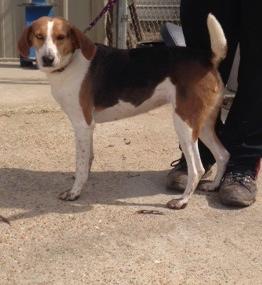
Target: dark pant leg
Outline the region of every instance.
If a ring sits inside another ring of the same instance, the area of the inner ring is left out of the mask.
[[[241,56],[239,74],[238,80],[239,84],[238,90],[231,109],[228,116],[223,133],[223,140],[230,152],[233,160],[256,161],[262,156],[262,47],[261,24],[261,4],[259,0],[253,1],[241,0],[241,9],[240,14],[241,18],[240,27],[240,50]]]
[[[207,27],[207,19],[208,13],[214,14],[222,26],[228,43],[228,50],[226,59],[221,63],[220,70],[224,83],[226,84],[230,73],[236,50],[239,39],[240,5],[239,0],[181,0],[181,22],[187,46],[202,49],[210,49],[210,39]]]
[[[187,46],[200,49],[210,49],[210,42],[208,34],[207,23],[206,25],[207,20],[207,16],[210,11],[210,0],[201,0],[197,1],[191,0],[181,0],[180,15],[181,23],[186,42]]]
[[[228,51],[226,59],[222,63],[220,67],[221,77],[226,85],[229,76],[237,46],[239,35],[239,0],[181,0],[181,22],[187,46],[203,49],[210,49],[210,40],[207,25],[207,16],[210,12],[215,15],[221,24],[225,33],[228,43]],[[200,141],[199,146],[200,152],[203,163],[206,164],[210,162],[214,162],[214,159],[208,149]],[[221,120],[219,118],[216,127],[218,134],[220,134],[223,128]]]

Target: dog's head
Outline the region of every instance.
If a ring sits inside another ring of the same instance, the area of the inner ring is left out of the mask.
[[[26,57],[28,56],[30,47],[34,47],[36,51],[36,55],[37,63],[40,69],[46,72],[52,72],[64,68],[69,64],[73,54],[76,49],[80,49],[87,60],[89,60],[95,55],[95,45],[77,28],[71,25],[69,22],[62,18],[41,17],[24,30],[22,35],[18,43],[18,49],[21,56]]]

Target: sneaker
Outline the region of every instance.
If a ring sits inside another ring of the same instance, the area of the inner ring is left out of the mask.
[[[229,206],[245,207],[249,206],[255,202],[256,198],[257,189],[256,178],[259,170],[254,167],[249,167],[241,162],[235,163],[237,162],[230,161],[222,183],[219,190],[219,194],[222,204]],[[260,160],[257,162],[260,163]]]
[[[181,158],[172,162],[170,166],[174,168],[168,173],[167,178],[166,185],[167,189],[172,190],[179,191],[177,192],[182,192],[185,190],[187,182],[187,176],[188,178],[187,171],[187,165],[186,160],[183,154],[182,154]],[[203,178],[205,178],[209,177],[212,173],[212,164],[206,164],[208,165],[204,165],[205,171]]]

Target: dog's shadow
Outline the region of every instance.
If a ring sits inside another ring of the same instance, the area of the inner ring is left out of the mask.
[[[179,194],[170,192],[165,189],[165,179],[168,171],[122,172],[114,172],[110,171],[104,172],[91,172],[90,178],[81,195],[79,200],[72,202],[66,202],[62,201],[57,198],[60,193],[71,188],[74,182],[73,173],[35,171],[20,169],[6,169],[0,169],[0,206],[3,208],[13,209],[15,213],[8,217],[10,221],[20,219],[29,218],[50,213],[70,213],[85,212],[91,210],[94,204],[137,206],[150,206],[163,208],[166,204],[138,202],[131,199],[162,194]],[[218,205],[216,195],[206,195],[210,206],[217,208],[222,208]],[[130,199],[127,201],[122,201],[126,199]]]

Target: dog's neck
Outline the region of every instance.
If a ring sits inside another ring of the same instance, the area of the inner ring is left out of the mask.
[[[74,92],[78,93],[84,79],[88,71],[90,65],[90,61],[85,58],[80,50],[77,50],[72,57],[71,62],[66,67],[63,71],[59,72],[46,73],[48,79],[51,86],[52,91],[53,95],[60,93],[74,93]]]
[[[72,57],[68,63],[64,66],[58,69],[51,72],[45,72],[45,73],[51,84],[53,80],[63,80],[74,73],[77,75],[77,73],[80,77],[82,75],[78,73],[82,73],[84,68],[87,71],[90,64],[90,61],[86,60],[81,51],[82,50],[76,50],[72,56]],[[66,83],[68,82],[63,82]]]
[[[74,58],[74,56],[77,51],[75,51],[72,55],[71,57],[65,65],[58,68],[52,71],[51,73],[60,73],[64,71],[72,62]]]
[[[62,72],[70,65],[71,61],[70,59],[70,62],[66,65],[62,67],[51,72],[52,73],[61,73]]]

